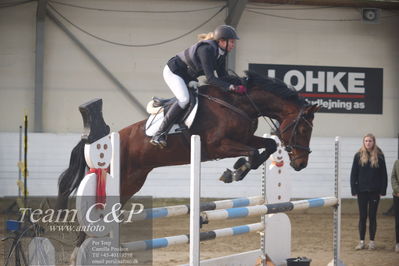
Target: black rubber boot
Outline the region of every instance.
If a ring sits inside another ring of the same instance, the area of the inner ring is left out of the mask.
[[[162,148],[167,146],[166,137],[167,134],[170,129],[179,117],[183,110],[178,104],[178,102],[174,102],[166,114],[162,123],[156,134],[154,135],[150,141],[150,143],[156,146],[160,146]]]

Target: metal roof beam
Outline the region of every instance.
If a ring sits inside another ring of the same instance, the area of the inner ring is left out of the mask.
[[[225,20],[225,24],[230,25],[236,28],[238,25],[242,14],[248,1],[246,0],[228,0],[227,2],[228,10],[228,14]],[[227,62],[227,68],[232,70],[235,71],[235,65],[236,53],[234,49],[231,53],[230,51]]]
[[[367,8],[395,9],[399,9],[399,0],[287,0],[250,0],[250,2],[276,4],[299,5],[310,5],[325,6],[344,7]]]
[[[35,64],[35,73],[34,96],[34,125],[33,127],[35,132],[43,132],[43,95],[44,65],[44,46],[45,24],[46,8],[47,4],[47,0],[39,0],[37,5],[36,20],[36,41]]]
[[[122,93],[133,105],[137,107],[141,114],[145,117],[147,116],[146,108],[141,104],[139,100],[135,97],[133,95],[100,61],[73,33],[55,16],[51,10],[47,8],[47,16],[67,35],[100,69],[116,86]]]
[[[237,27],[238,24],[242,14],[248,1],[246,0],[229,0],[227,1],[228,11],[228,15],[226,19],[225,18],[225,23],[234,27]]]

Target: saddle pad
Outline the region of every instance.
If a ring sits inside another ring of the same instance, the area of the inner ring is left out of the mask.
[[[163,111],[157,114],[151,114],[147,120],[146,125],[145,133],[146,135],[151,137],[155,135],[155,134],[158,130],[164,118],[164,113]],[[197,100],[195,105],[187,117],[184,121],[184,124],[188,127],[186,128],[190,128],[195,118],[197,112],[198,106],[198,100]],[[168,133],[168,135],[170,134],[174,134],[181,133],[180,131],[176,131],[181,127],[177,124],[174,124]]]

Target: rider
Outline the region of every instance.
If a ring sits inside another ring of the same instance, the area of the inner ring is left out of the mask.
[[[163,147],[167,147],[166,138],[167,133],[189,103],[189,94],[187,84],[191,81],[197,81],[197,77],[205,75],[207,82],[212,85],[219,87],[226,91],[230,91],[242,94],[246,93],[246,88],[241,85],[237,86],[226,82],[219,78],[227,75],[226,66],[226,60],[228,52],[232,51],[235,46],[235,40],[239,39],[235,29],[231,26],[227,25],[219,25],[214,31],[207,34],[203,34],[199,35],[200,41],[187,49],[179,53],[168,61],[163,71],[164,80],[177,98],[176,102],[170,106],[159,129],[150,141],[151,144]],[[214,75],[215,70],[218,77]]]

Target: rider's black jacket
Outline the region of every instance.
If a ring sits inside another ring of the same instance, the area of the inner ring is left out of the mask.
[[[205,75],[207,82],[210,84],[227,90],[230,84],[220,79],[220,77],[227,76],[226,65],[226,52],[219,48],[217,42],[212,40],[207,40],[205,41],[201,41],[188,48],[169,60],[167,64],[172,72],[182,77],[185,81],[187,83],[192,80],[197,80],[197,77]],[[218,77],[216,77],[214,73],[216,71]]]
[[[375,192],[381,195],[386,195],[387,183],[387,173],[385,159],[383,154],[378,155],[378,167],[371,167],[370,161],[362,167],[360,164],[360,154],[359,152],[355,154],[352,166],[351,174],[350,179],[351,187],[351,191],[352,195],[356,195],[361,192]]]

